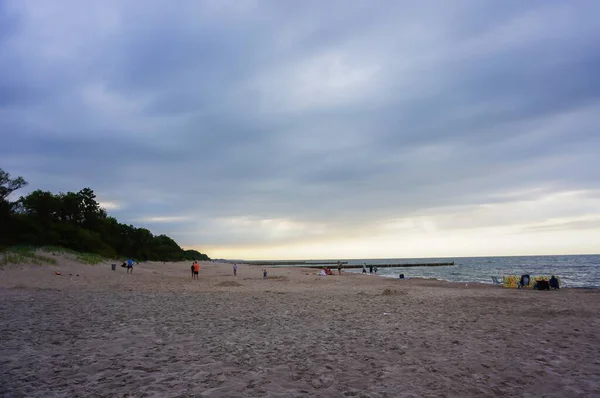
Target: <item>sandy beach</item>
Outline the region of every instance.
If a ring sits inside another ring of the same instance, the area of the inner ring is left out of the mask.
[[[547,292],[512,290],[480,284],[456,284],[427,280],[399,280],[354,274],[321,277],[306,269],[270,268],[268,280],[262,279],[262,267],[241,265],[235,278],[230,264],[202,263],[199,280],[191,280],[189,263],[141,263],[130,276],[119,265],[114,273],[107,263],[90,267],[57,255],[58,266],[6,266],[0,269],[0,397],[302,397],[539,396],[573,397],[600,395],[600,290],[569,289]]]

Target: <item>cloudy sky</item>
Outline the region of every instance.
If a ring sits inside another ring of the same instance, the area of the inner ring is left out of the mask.
[[[600,4],[596,1],[517,0],[389,1],[328,0],[324,1],[181,0],[176,2],[142,0],[54,1],[0,0],[0,167],[31,182],[28,190],[40,188],[57,192],[92,187],[109,213],[120,220],[174,237],[183,247],[196,248],[212,257],[243,258],[349,258],[600,253]]]

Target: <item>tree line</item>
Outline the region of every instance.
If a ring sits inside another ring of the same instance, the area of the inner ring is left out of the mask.
[[[207,255],[194,250],[184,250],[172,239],[165,235],[154,235],[147,229],[119,223],[114,217],[110,217],[97,201],[93,189],[85,188],[78,192],[54,193],[48,191],[36,190],[11,202],[8,196],[29,184],[21,177],[11,178],[10,174],[0,168],[0,247],[20,245],[37,246],[58,246],[72,250],[97,254],[108,258],[129,257],[142,261],[210,260]]]

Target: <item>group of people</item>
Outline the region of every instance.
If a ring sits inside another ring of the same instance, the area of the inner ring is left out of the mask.
[[[333,273],[329,267],[325,266],[322,270],[320,274],[323,275],[333,275]],[[376,265],[375,267],[373,264],[369,265],[369,274],[377,274],[378,269]],[[341,275],[343,268],[343,263],[340,261],[338,261],[337,266],[338,274]],[[367,273],[367,268],[366,263],[364,263],[362,269],[362,273],[365,274]]]
[[[199,278],[199,274],[200,266],[198,262],[194,260],[194,262],[191,266],[191,275],[193,279],[197,279]],[[233,266],[233,276],[237,276],[238,267],[238,263],[234,263]],[[268,274],[266,269],[262,270],[263,275],[263,279],[267,279],[268,278]]]
[[[377,274],[378,269],[377,266],[370,264],[369,267],[369,274],[373,274],[373,273]],[[367,273],[366,264],[367,263],[363,263],[362,273],[365,274]]]
[[[193,279],[199,279],[199,274],[200,266],[197,260],[196,260],[192,263],[191,268],[191,275]],[[233,266],[233,275],[237,277],[237,274],[238,266],[236,262]]]
[[[199,279],[199,271],[200,267],[198,262],[196,261],[195,260],[191,266],[191,275],[193,279]]]
[[[327,266],[325,266],[320,273],[321,276],[332,275],[334,275],[333,271]],[[341,261],[338,261],[337,266],[338,274],[341,275],[343,267],[343,265]]]
[[[535,280],[533,285],[533,289],[540,290],[560,289],[560,283],[558,279],[553,274],[549,280],[539,279],[541,280]],[[529,274],[525,274],[521,276],[518,284],[518,288],[522,289],[531,284],[531,278]]]

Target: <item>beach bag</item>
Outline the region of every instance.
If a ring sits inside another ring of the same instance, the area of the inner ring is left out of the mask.
[[[535,286],[537,289],[538,290],[550,290],[550,286],[548,281],[544,280],[540,280],[538,281],[537,281]]]

